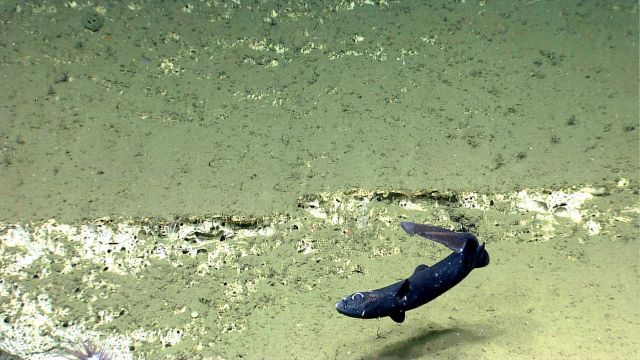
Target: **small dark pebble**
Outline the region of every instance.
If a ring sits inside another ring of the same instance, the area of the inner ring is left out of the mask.
[[[104,24],[104,18],[101,14],[94,12],[92,12],[85,17],[83,21],[84,28],[91,31],[92,32],[96,32],[100,30],[103,26]]]

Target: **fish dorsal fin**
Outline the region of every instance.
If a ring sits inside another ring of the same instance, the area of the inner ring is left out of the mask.
[[[395,295],[395,297],[398,301],[402,301],[410,291],[411,289],[410,283],[408,279],[405,279],[398,290]]]
[[[429,269],[429,266],[425,264],[421,264],[416,267],[414,271],[414,275],[419,272]]]
[[[402,312],[394,313],[390,315],[390,318],[394,321],[398,323],[402,323],[405,319],[405,313],[404,311]]]

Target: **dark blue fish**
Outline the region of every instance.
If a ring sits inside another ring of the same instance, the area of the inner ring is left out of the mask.
[[[393,320],[399,323],[404,321],[406,311],[414,309],[429,302],[452,288],[461,281],[475,268],[483,267],[489,265],[489,255],[485,249],[485,242],[480,245],[474,234],[466,232],[456,232],[430,225],[407,222],[402,222],[401,227],[410,235],[418,235],[437,242],[446,246],[454,252],[431,267],[423,264],[417,266],[413,274],[406,279],[380,289],[355,293],[345,297],[336,304],[337,311],[347,316],[366,319],[383,317],[388,316]]]

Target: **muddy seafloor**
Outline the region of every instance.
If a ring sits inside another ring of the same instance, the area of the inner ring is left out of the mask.
[[[118,5],[110,3],[0,1],[0,160],[0,263],[0,358],[57,359],[89,341],[116,359],[434,358],[631,358],[638,355],[639,316],[638,255],[638,7],[636,2],[364,2],[134,2]],[[384,286],[410,275],[418,264],[431,264],[448,255],[447,248],[405,235],[397,224],[404,220],[431,223],[453,229],[464,226],[486,242],[492,264],[474,271],[457,287],[424,307],[408,312],[405,322],[351,319],[337,313],[333,304],[346,294]]]

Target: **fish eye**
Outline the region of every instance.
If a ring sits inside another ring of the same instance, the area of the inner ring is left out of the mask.
[[[354,293],[351,297],[352,300],[358,302],[364,299],[364,295],[363,294],[358,292],[359,293]]]

